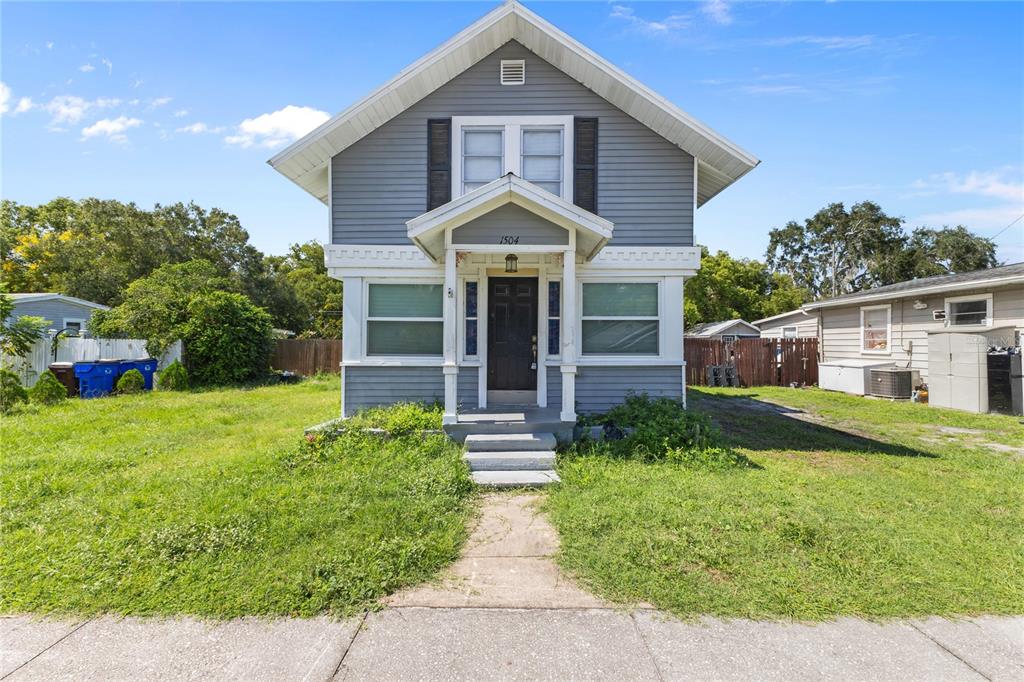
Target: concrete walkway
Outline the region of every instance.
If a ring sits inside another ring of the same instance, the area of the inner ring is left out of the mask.
[[[937,618],[876,624],[850,618],[814,625],[709,619],[683,623],[646,608],[615,610],[567,580],[551,562],[558,535],[535,510],[532,496],[489,496],[463,558],[436,584],[394,594],[385,610],[347,621],[242,619],[223,623],[206,623],[191,619],[116,619],[107,617],[75,622],[14,617],[0,618],[0,680],[100,679],[105,680],[307,680],[432,679],[501,680],[521,679],[730,680],[1024,680],[1024,618],[985,617],[955,622]]]

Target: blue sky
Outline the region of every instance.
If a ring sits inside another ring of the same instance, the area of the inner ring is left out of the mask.
[[[768,231],[792,219],[803,219],[828,202],[872,199],[913,226],[963,223],[984,236],[993,236],[1024,212],[1024,3],[889,3],[843,2],[738,3],[712,2],[527,3],[538,13],[763,160],[761,165],[697,213],[697,241],[737,256],[763,257]],[[267,158],[299,134],[349,105],[495,6],[491,3],[5,3],[0,4],[0,136],[3,197],[34,205],[58,196],[115,198],[144,205],[191,200],[237,213],[260,250],[280,254],[291,242],[326,239],[326,208],[264,164]],[[1024,261],[1024,219],[997,237],[1001,259]]]

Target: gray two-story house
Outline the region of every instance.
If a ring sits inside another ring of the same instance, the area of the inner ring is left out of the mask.
[[[699,269],[700,249],[694,246],[694,217],[697,209],[757,165],[758,160],[518,3],[499,6],[365,98],[273,157],[268,163],[329,207],[330,235],[325,261],[331,275],[344,281],[343,416],[364,407],[400,401],[443,401],[445,423],[457,423],[460,413],[511,404],[546,408],[565,423],[620,402],[629,390],[685,399],[682,310],[684,281]]]

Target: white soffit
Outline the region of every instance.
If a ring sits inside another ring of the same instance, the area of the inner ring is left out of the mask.
[[[383,86],[283,150],[268,161],[270,165],[311,194],[326,203],[328,194],[327,164],[331,158],[445,84],[511,40],[517,41],[577,81],[698,159],[698,206],[704,203],[758,165],[759,160],[628,75],[517,2],[512,1],[501,5],[433,51],[412,64]]]

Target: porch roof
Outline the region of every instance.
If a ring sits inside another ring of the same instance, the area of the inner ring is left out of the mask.
[[[506,204],[515,204],[549,222],[575,234],[575,251],[589,262],[612,237],[614,226],[612,222],[577,206],[511,173],[510,173],[407,222],[408,236],[432,261],[441,262],[446,245],[445,232],[457,228],[485,215]],[[519,250],[538,250],[561,251],[568,247],[562,245],[519,247]],[[503,248],[514,251],[518,248],[511,245]],[[462,250],[474,251],[470,245]]]

